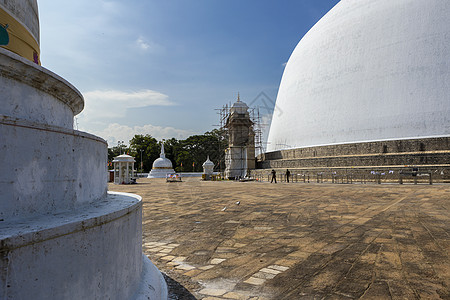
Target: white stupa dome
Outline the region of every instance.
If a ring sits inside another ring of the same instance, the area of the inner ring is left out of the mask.
[[[203,174],[204,174],[208,176],[204,178],[206,179],[209,179],[212,174],[213,174],[214,164],[209,158],[209,154],[207,157],[207,160],[203,163],[202,168],[203,166]]]
[[[147,177],[150,178],[165,178],[167,174],[176,173],[173,169],[172,162],[168,159],[165,156],[164,148],[164,144],[162,144],[161,150],[160,157],[156,159],[153,163],[151,172],[149,173]]]
[[[152,169],[171,169],[173,168],[172,164],[170,160],[164,157],[160,157],[153,162]]]
[[[213,166],[214,168],[214,164],[210,159],[208,154],[207,159],[203,164],[202,166],[204,167],[207,166]]]
[[[449,24],[450,1],[446,0],[342,0],[315,25],[300,41],[293,52],[286,66],[281,82],[275,106],[280,110],[274,114],[268,138],[268,151],[311,146],[370,141],[429,137],[450,136],[450,28]]]

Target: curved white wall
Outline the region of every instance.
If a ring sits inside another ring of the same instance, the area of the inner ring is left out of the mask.
[[[0,237],[6,258],[6,264],[0,273],[4,278],[4,284],[0,285],[0,299],[131,299],[137,289],[140,282],[143,262],[141,241],[142,237],[142,205],[141,198],[135,195],[120,193],[113,193],[95,206],[85,206],[72,211],[53,215],[45,215],[34,218],[32,222],[26,221],[2,224]]]
[[[101,138],[71,129],[73,116],[82,110],[84,102],[80,93],[66,81],[53,73],[0,47],[0,280],[0,299],[163,299],[167,299],[167,288],[161,274],[142,253],[142,202],[139,196],[116,193],[107,193],[107,143]]]
[[[282,78],[276,102],[281,113],[274,114],[268,138],[268,151],[292,148],[343,143],[450,135],[450,28],[448,18],[450,14],[450,1],[446,0],[342,0],[313,27],[301,40],[291,55]]]
[[[105,197],[107,189],[106,170],[107,155],[105,142],[99,138],[81,132],[65,130],[59,127],[45,126],[35,123],[18,120],[10,121],[0,115],[0,148],[2,152],[0,156],[0,164],[3,170],[0,175],[0,219],[23,218],[41,214],[52,213],[73,209],[81,205],[95,201]]]
[[[106,196],[107,186],[106,176],[107,144],[103,139],[72,129],[74,113],[82,109],[84,102],[80,93],[65,80],[45,69],[0,47],[0,165],[2,170],[0,177],[0,219],[25,218],[36,215],[53,213],[73,209],[81,205],[93,202]]]
[[[48,125],[53,125],[69,129],[73,129],[73,117],[82,111],[84,107],[84,101],[80,92],[68,82],[59,76],[48,70],[31,62],[28,60],[0,47],[0,115],[2,115]]]

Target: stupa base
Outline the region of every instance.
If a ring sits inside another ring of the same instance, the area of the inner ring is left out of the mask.
[[[12,220],[0,225],[0,241],[2,245],[0,261],[0,294],[3,299],[139,299],[150,296],[150,299],[167,299],[167,287],[160,272],[142,253],[142,202],[140,197],[132,194],[109,192],[107,197],[99,201],[68,212],[45,215],[33,218]]]
[[[166,175],[169,174],[175,173],[176,172],[172,169],[152,169],[150,173],[148,174],[147,178],[166,178]]]

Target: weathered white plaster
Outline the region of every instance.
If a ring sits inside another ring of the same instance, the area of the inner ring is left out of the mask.
[[[82,132],[5,117],[0,115],[0,152],[0,164],[3,170],[9,170],[0,173],[0,219],[6,219],[31,216],[37,214],[44,214],[73,209],[81,205],[103,198],[106,194],[107,187],[106,178],[107,146],[105,141],[97,137]]]
[[[73,116],[81,112],[84,106],[84,101],[80,92],[64,79],[46,69],[31,62],[5,49],[0,48],[0,97],[2,105],[0,105],[0,114],[3,115],[27,120],[45,124],[59,126],[73,129]]]
[[[268,139],[268,151],[281,149],[341,143],[440,136],[450,136],[450,28],[448,18],[450,14],[450,1],[444,0],[419,1],[415,0],[342,0],[313,27],[300,41],[290,57],[281,81],[276,103],[278,112],[274,114]]]
[[[244,177],[248,175],[248,158],[247,154],[249,151],[249,147],[230,146],[226,149],[225,156],[225,161],[226,165],[225,174],[225,178],[231,178]]]

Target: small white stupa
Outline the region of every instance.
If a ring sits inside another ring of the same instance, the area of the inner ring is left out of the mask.
[[[147,178],[166,178],[167,173],[168,174],[175,173],[171,161],[165,157],[164,148],[164,143],[163,141],[161,148],[161,150],[160,157],[156,159],[153,163],[151,172],[149,173]]]
[[[205,180],[210,180],[212,175],[213,175],[214,163],[209,159],[209,155],[208,154],[207,159],[203,164],[203,172],[204,176],[203,176]]]

